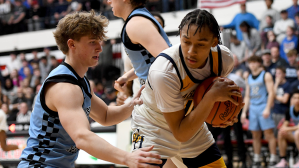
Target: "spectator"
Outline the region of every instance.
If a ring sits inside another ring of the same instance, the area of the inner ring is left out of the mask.
[[[295,16],[295,33],[298,37],[299,33],[299,12],[297,12]]]
[[[299,147],[299,131],[298,127],[299,119],[299,90],[295,90],[292,94],[291,96],[291,100],[294,104],[290,106],[288,110],[285,113],[285,119],[282,125],[279,130],[278,137],[278,142],[280,158],[280,162],[274,167],[288,167],[288,163],[286,157],[286,151],[288,144],[288,142],[293,143],[295,143],[298,151]],[[293,165],[291,166],[294,167],[299,167],[299,161]],[[291,122],[292,123],[294,124],[292,126]]]
[[[162,27],[163,29],[165,27],[165,23],[164,19],[160,14],[159,12],[151,12],[151,13],[160,24]]]
[[[78,12],[82,10],[82,5],[81,0],[72,0],[71,4],[69,6],[67,11],[69,11],[66,13],[77,12]]]
[[[31,65],[27,62],[28,61],[24,59],[23,61],[22,59],[22,66],[20,70],[19,71],[19,76],[20,76],[22,80],[28,76],[29,75],[33,74],[33,69]],[[26,67],[29,68],[29,74],[27,73],[26,75],[25,72]]]
[[[32,5],[28,11],[27,14],[28,30],[29,31],[34,31],[41,30],[44,26],[43,22],[44,20],[43,16],[43,12],[38,3],[36,0],[34,0],[32,3]]]
[[[34,65],[34,63],[39,64],[39,59],[37,55],[38,54],[37,50],[34,50],[32,51],[33,59],[32,58],[29,62],[31,65],[31,67],[33,63]]]
[[[10,18],[8,22],[9,25],[11,25],[11,33],[16,33],[25,31],[27,29],[25,23],[25,9],[21,2],[21,0],[15,0],[15,4],[13,12],[13,14]]]
[[[102,97],[102,96],[104,93],[104,87],[102,83],[98,81],[96,81],[95,84],[96,85],[95,88],[95,93],[98,97]]]
[[[28,107],[26,102],[22,102],[20,103],[19,112],[17,113],[16,122],[21,123],[29,123],[31,114],[31,111],[28,110]]]
[[[14,99],[12,99],[12,104],[11,102],[12,106],[10,108],[12,111],[13,113],[15,109],[16,110],[17,110],[21,102],[22,102],[26,101],[24,96],[23,89],[22,87],[18,87],[17,90],[17,97]]]
[[[296,14],[299,10],[298,2],[297,1],[299,0],[291,0],[293,1],[293,5],[287,9],[288,14],[288,18],[289,18],[295,21],[295,16]]]
[[[242,109],[241,122],[243,123],[245,122],[247,110],[249,109],[249,130],[251,131],[253,138],[253,148],[254,152],[253,163],[252,167],[260,167],[261,163],[260,159],[261,145],[262,131],[269,143],[268,146],[269,146],[270,154],[269,166],[274,166],[276,159],[276,140],[274,136],[273,129],[275,126],[274,122],[270,114],[271,107],[273,102],[274,95],[273,90],[273,82],[272,77],[270,73],[264,71],[262,65],[262,59],[257,56],[253,56],[248,59],[249,70],[250,68],[251,72],[246,82],[246,91],[244,100],[245,104],[243,110]]]
[[[281,15],[281,19],[275,22],[274,26],[274,30],[273,28],[275,35],[276,33],[277,38],[276,39],[280,44],[283,39],[284,39],[286,35],[286,31],[288,26],[294,27],[294,25],[295,25],[293,20],[289,18],[288,17],[288,12],[286,10],[282,10],[280,14]]]
[[[280,56],[287,61],[288,61],[287,57],[287,53],[291,50],[293,49],[297,49],[298,43],[298,37],[294,35],[294,31],[293,27],[289,27],[291,26],[287,27],[286,36],[281,43],[280,48]]]
[[[273,47],[279,47],[279,43],[276,41],[276,37],[273,31],[268,31],[267,34],[267,42],[268,40],[266,47],[266,49],[270,49],[269,50]]]
[[[266,72],[269,72],[273,77],[275,74],[275,67],[276,67],[274,63],[273,63],[271,58],[271,54],[270,50],[267,50],[267,49],[263,51],[262,55],[263,65],[265,68]]]
[[[246,48],[246,44],[242,41],[238,40],[235,34],[232,34],[231,37],[230,42],[231,40],[230,47],[232,54],[233,52],[235,64],[235,68],[234,70],[244,69],[246,58],[247,58],[245,54]]]
[[[172,0],[172,3],[173,1],[175,7],[175,11],[183,10],[183,0]],[[162,0],[162,8],[163,6],[162,12],[169,12],[170,10],[169,11],[169,6],[171,1],[169,0]]]
[[[289,66],[286,67],[286,77],[287,81],[291,84],[298,79],[297,78],[296,70],[298,66],[298,63],[296,61],[297,55],[297,51],[293,49],[294,50],[290,50],[287,54],[288,62],[289,62]]]
[[[272,47],[270,51],[271,51],[271,55],[272,61],[275,65],[276,67],[280,66],[284,67],[288,66],[288,64],[286,60],[282,58],[281,58],[280,54],[279,49],[278,47]]]
[[[274,24],[272,20],[272,17],[270,16],[266,16],[266,20],[265,18],[267,24],[263,29],[259,29],[261,30],[261,34],[260,34],[262,41],[262,49],[265,49],[267,42],[268,44],[268,39],[267,34],[269,31],[273,31]]]
[[[290,90],[292,92],[295,90],[299,90],[299,67],[296,68],[297,80],[295,80],[295,81],[291,83]]]
[[[109,85],[110,86],[105,87],[104,90],[104,95],[102,95],[102,99],[107,105],[112,106],[110,105],[116,106],[116,91],[113,87]]]
[[[97,0],[85,0],[83,3],[82,10],[85,11],[89,11],[93,9],[95,11],[99,12],[101,7],[101,2]]]
[[[57,22],[54,17],[55,11],[56,13],[54,2],[54,0],[47,0],[46,6],[45,9],[45,28],[55,28],[55,27],[57,23]]]
[[[111,65],[113,64],[113,60],[112,45],[110,42],[101,41],[102,51],[100,54],[99,58],[99,62],[100,66],[103,65]]]
[[[231,23],[228,24],[223,26],[223,28],[234,28],[236,30],[237,34],[237,38],[241,41],[243,40],[242,33],[240,27],[239,27],[242,22],[245,21],[252,27],[258,29],[259,27],[259,22],[253,14],[247,12],[246,9],[246,3],[241,3],[243,4],[240,4],[241,9],[241,13],[238,13],[234,18]]]
[[[20,59],[18,59],[16,53],[10,53],[10,58],[12,59],[8,62],[7,63],[8,72],[10,73],[11,71],[15,69],[19,71],[22,65]]]
[[[272,109],[272,115],[275,125],[276,126],[278,126],[279,123],[284,116],[285,111],[288,109],[288,102],[290,94],[290,83],[287,81],[285,77],[286,73],[286,69],[283,67],[277,67],[276,70],[275,76],[274,91],[275,97],[274,101],[274,105]],[[276,137],[278,132],[277,127],[276,128],[275,126],[274,131]]]
[[[30,87],[26,87],[28,88],[24,88],[24,95],[25,101],[27,104],[28,109],[31,110],[32,110],[32,106],[34,98],[33,89]]]
[[[49,72],[50,72],[58,66],[59,64],[55,56],[51,56],[51,67]]]
[[[34,72],[30,82],[30,87],[34,88],[39,84],[41,83],[40,79],[41,81],[41,74],[39,69],[37,67],[35,70],[34,68]]]
[[[12,80],[10,78],[6,78],[4,86],[2,89],[2,94],[7,95],[9,100],[12,100],[16,98],[17,96],[17,87],[13,85]]]
[[[44,57],[41,57],[39,66],[40,68],[41,75],[42,79],[42,81],[44,81],[48,75],[51,67],[51,64],[49,64],[46,56],[42,56]]]
[[[7,108],[7,105],[6,104],[2,104],[1,106],[0,113],[0,144],[3,151],[7,151],[19,149],[20,148],[16,145],[10,145],[12,144],[8,145],[6,142],[6,133],[8,130],[8,126],[6,120],[6,114],[4,110],[3,109]]]
[[[240,27],[242,34],[243,39],[246,45],[247,53],[249,57],[258,53],[261,46],[261,40],[260,36],[258,32],[255,28],[251,28],[251,26],[245,21],[243,21],[240,25]]]
[[[265,0],[266,6],[267,6],[267,10],[264,11],[260,20],[261,20],[260,25],[260,30],[262,30],[266,27],[267,27],[268,24],[266,19],[270,16],[270,17],[272,20],[272,24],[276,22],[276,21],[280,19],[280,16],[278,11],[272,8],[273,0]]]
[[[57,23],[61,18],[62,18],[68,13],[67,11],[68,7],[68,3],[64,0],[58,0],[58,1],[55,5],[55,10],[54,17]]]
[[[7,24],[10,18],[11,14],[11,6],[12,6],[9,0],[0,0],[0,35],[3,35],[9,33],[8,27]]]
[[[103,11],[103,15],[109,19],[110,20],[112,20],[118,18],[113,15],[112,7],[108,4],[108,0],[103,0],[102,5],[103,3],[101,11]]]
[[[15,69],[10,73],[10,77],[12,81],[14,86],[19,87],[20,85],[20,81],[23,79],[18,75],[18,71]]]

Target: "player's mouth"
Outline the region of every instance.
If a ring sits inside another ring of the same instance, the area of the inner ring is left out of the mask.
[[[187,63],[193,64],[197,63],[197,60],[189,58],[187,58],[185,59],[189,62]]]
[[[96,60],[100,59],[99,58],[99,56],[93,56],[92,58]]]

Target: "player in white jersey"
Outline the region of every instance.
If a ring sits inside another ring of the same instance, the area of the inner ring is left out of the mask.
[[[226,167],[219,151],[212,136],[204,122],[209,114],[215,102],[229,100],[238,106],[237,112],[239,113],[244,104],[239,104],[231,97],[232,95],[241,97],[239,87],[231,81],[226,81],[222,78],[217,80],[210,90],[204,97],[197,107],[193,109],[193,99],[194,91],[198,85],[205,79],[211,76],[226,76],[233,70],[233,62],[232,53],[224,46],[220,45],[219,26],[213,15],[204,10],[196,9],[185,16],[180,26],[180,39],[181,43],[163,51],[157,58],[150,68],[146,84],[141,96],[144,104],[139,106],[135,106],[133,114],[132,128],[134,132],[132,150],[154,145],[153,151],[161,155],[163,162],[162,167],[167,158],[176,157],[175,164],[179,167],[215,167],[219,168]],[[219,126],[232,125],[237,119],[235,118]],[[192,111],[189,115],[185,116],[187,111]]]

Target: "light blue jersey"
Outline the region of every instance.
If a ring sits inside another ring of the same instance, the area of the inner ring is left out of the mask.
[[[128,18],[127,18],[122,30],[121,37],[126,52],[132,63],[135,70],[135,72],[139,79],[141,85],[145,84],[146,78],[147,80],[148,72],[149,68],[156,58],[150,54],[144,47],[138,44],[133,44],[128,36],[126,32],[126,26],[130,19],[135,16],[141,16],[146,18],[150,20],[159,28],[159,32],[164,39],[170,48],[171,44],[167,36],[167,35],[157,20],[151,14],[146,8],[136,8],[136,9],[132,11]]]
[[[264,77],[266,72],[264,71],[262,71],[256,78],[252,76],[252,74],[249,75],[248,79],[248,83],[250,87],[250,106],[263,105],[267,104],[268,93],[267,90],[264,80]]]
[[[294,113],[294,106],[291,106],[289,111],[290,117],[296,126],[297,124],[298,126],[299,120],[299,116],[295,116]]]
[[[84,102],[82,102],[82,107],[86,114],[87,120],[89,117],[91,103],[91,99],[90,88],[89,83],[86,77],[82,78],[77,74],[71,66],[64,62],[53,70],[49,75],[43,84],[37,96],[33,111],[31,115],[29,133],[30,137],[27,141],[27,147],[23,151],[21,157],[20,156],[21,161],[18,166],[18,168],[33,167],[62,168],[66,168],[75,167],[74,163],[78,156],[78,149],[74,142],[62,126],[57,112],[55,112],[48,108],[45,102],[45,94],[44,96],[45,85],[51,82],[57,83],[61,82],[74,84],[79,86],[82,90],[82,95],[84,98]]]

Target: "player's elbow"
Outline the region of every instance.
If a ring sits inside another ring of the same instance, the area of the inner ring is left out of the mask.
[[[86,144],[88,135],[87,135],[88,133],[83,132],[79,132],[74,136],[73,140],[76,145],[76,147],[79,149],[83,149],[83,151]]]
[[[191,137],[181,134],[174,134],[174,138],[175,136],[176,140],[179,140],[177,141],[184,143],[182,142],[187,142],[190,138]]]

